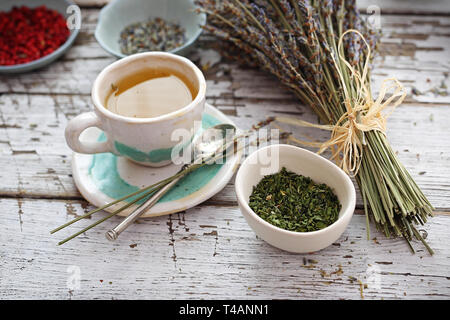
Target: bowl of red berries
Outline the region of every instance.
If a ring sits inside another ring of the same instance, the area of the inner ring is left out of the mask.
[[[71,0],[1,0],[0,5],[0,73],[18,73],[30,71],[47,65],[63,55],[70,47],[79,33],[81,18],[79,9]]]

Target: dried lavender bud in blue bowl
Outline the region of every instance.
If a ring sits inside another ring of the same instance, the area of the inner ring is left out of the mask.
[[[187,53],[202,31],[202,27],[206,22],[206,15],[195,13],[196,7],[193,0],[114,0],[101,10],[95,34],[96,39],[105,50],[115,56],[121,58],[134,53],[150,51],[164,51],[183,55]]]
[[[186,31],[179,24],[169,22],[159,17],[140,22],[133,23],[123,29],[120,35],[119,43],[121,52],[126,55],[149,51],[162,51],[169,52],[174,50],[179,47],[183,46],[186,42]]]

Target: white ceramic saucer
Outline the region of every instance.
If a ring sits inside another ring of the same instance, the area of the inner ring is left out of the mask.
[[[118,157],[110,153],[106,153],[91,155],[74,153],[72,163],[73,178],[78,189],[85,199],[97,207],[102,206],[146,186],[151,185],[176,173],[182,166],[174,164],[159,168],[154,168],[138,165],[122,157]],[[238,166],[243,151],[239,151],[238,153],[229,157],[224,164],[209,165],[196,170],[183,179],[162,198],[158,203],[145,213],[142,217],[151,217],[173,213],[188,209],[208,199],[223,189],[233,175]],[[235,125],[226,115],[210,105],[206,104],[202,122],[203,129],[221,123],[228,123]],[[97,141],[103,133],[98,128],[88,128],[79,139],[90,141]],[[119,215],[125,216],[129,214],[137,207],[133,205],[123,211]],[[123,205],[119,203],[105,210],[111,212]]]

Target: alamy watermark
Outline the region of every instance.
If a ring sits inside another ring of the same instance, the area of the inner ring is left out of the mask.
[[[193,131],[181,128],[176,129],[172,132],[171,141],[176,141],[177,145],[172,149],[171,156],[171,160],[175,165],[206,162],[210,164],[222,164],[236,153],[242,153],[245,155],[249,155],[263,146],[270,145],[279,144],[280,138],[280,129],[267,129],[263,128],[250,132],[243,133],[235,131],[231,129],[221,130],[209,130],[207,135],[201,133],[201,122],[196,120]],[[263,175],[270,174],[279,169],[279,152],[278,148],[272,147],[260,151],[257,156],[249,158],[250,164],[258,164]],[[199,137],[193,137],[192,132],[200,132]],[[221,149],[224,145],[228,146],[225,150]]]
[[[366,12],[368,16],[367,19],[367,23],[369,28],[371,29],[380,30],[381,28],[381,9],[379,6],[375,5],[371,5],[367,7]]]
[[[81,27],[81,21],[82,23],[81,15],[81,11],[79,6],[75,5],[69,5],[66,10],[66,12],[68,15],[66,22],[68,29],[72,31],[73,30],[79,30]]]
[[[381,268],[377,265],[370,265],[366,270],[366,283],[368,287],[372,289],[379,290],[381,289]]]
[[[81,270],[79,266],[71,265],[73,266],[68,266],[66,271],[68,274],[67,281],[66,279],[66,284],[67,288],[71,291],[80,289],[81,274]]]

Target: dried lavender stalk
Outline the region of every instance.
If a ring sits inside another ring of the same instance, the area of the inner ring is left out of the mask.
[[[346,111],[343,101],[344,94],[338,71],[342,72],[345,84],[354,98],[357,93],[356,84],[349,71],[338,57],[342,53],[348,61],[361,75],[369,50],[357,34],[345,34],[343,48],[338,53],[338,40],[348,29],[359,30],[369,44],[371,62],[379,41],[379,33],[372,31],[356,9],[355,0],[197,0],[199,11],[208,13],[208,24],[204,29],[226,42],[226,52],[242,52],[234,57],[245,64],[255,64],[274,75],[285,85],[297,95],[300,101],[311,106],[323,123],[334,125]],[[432,255],[433,253],[414,225],[425,223],[428,217],[432,215],[433,208],[397,157],[390,146],[384,133],[377,131],[364,132],[365,143],[360,151],[363,155],[360,168],[355,177],[362,194],[367,221],[372,220],[378,229],[388,237],[402,236],[414,252],[410,240],[414,238],[419,239]],[[366,80],[370,84],[370,71]],[[369,238],[369,224],[367,228]]]

